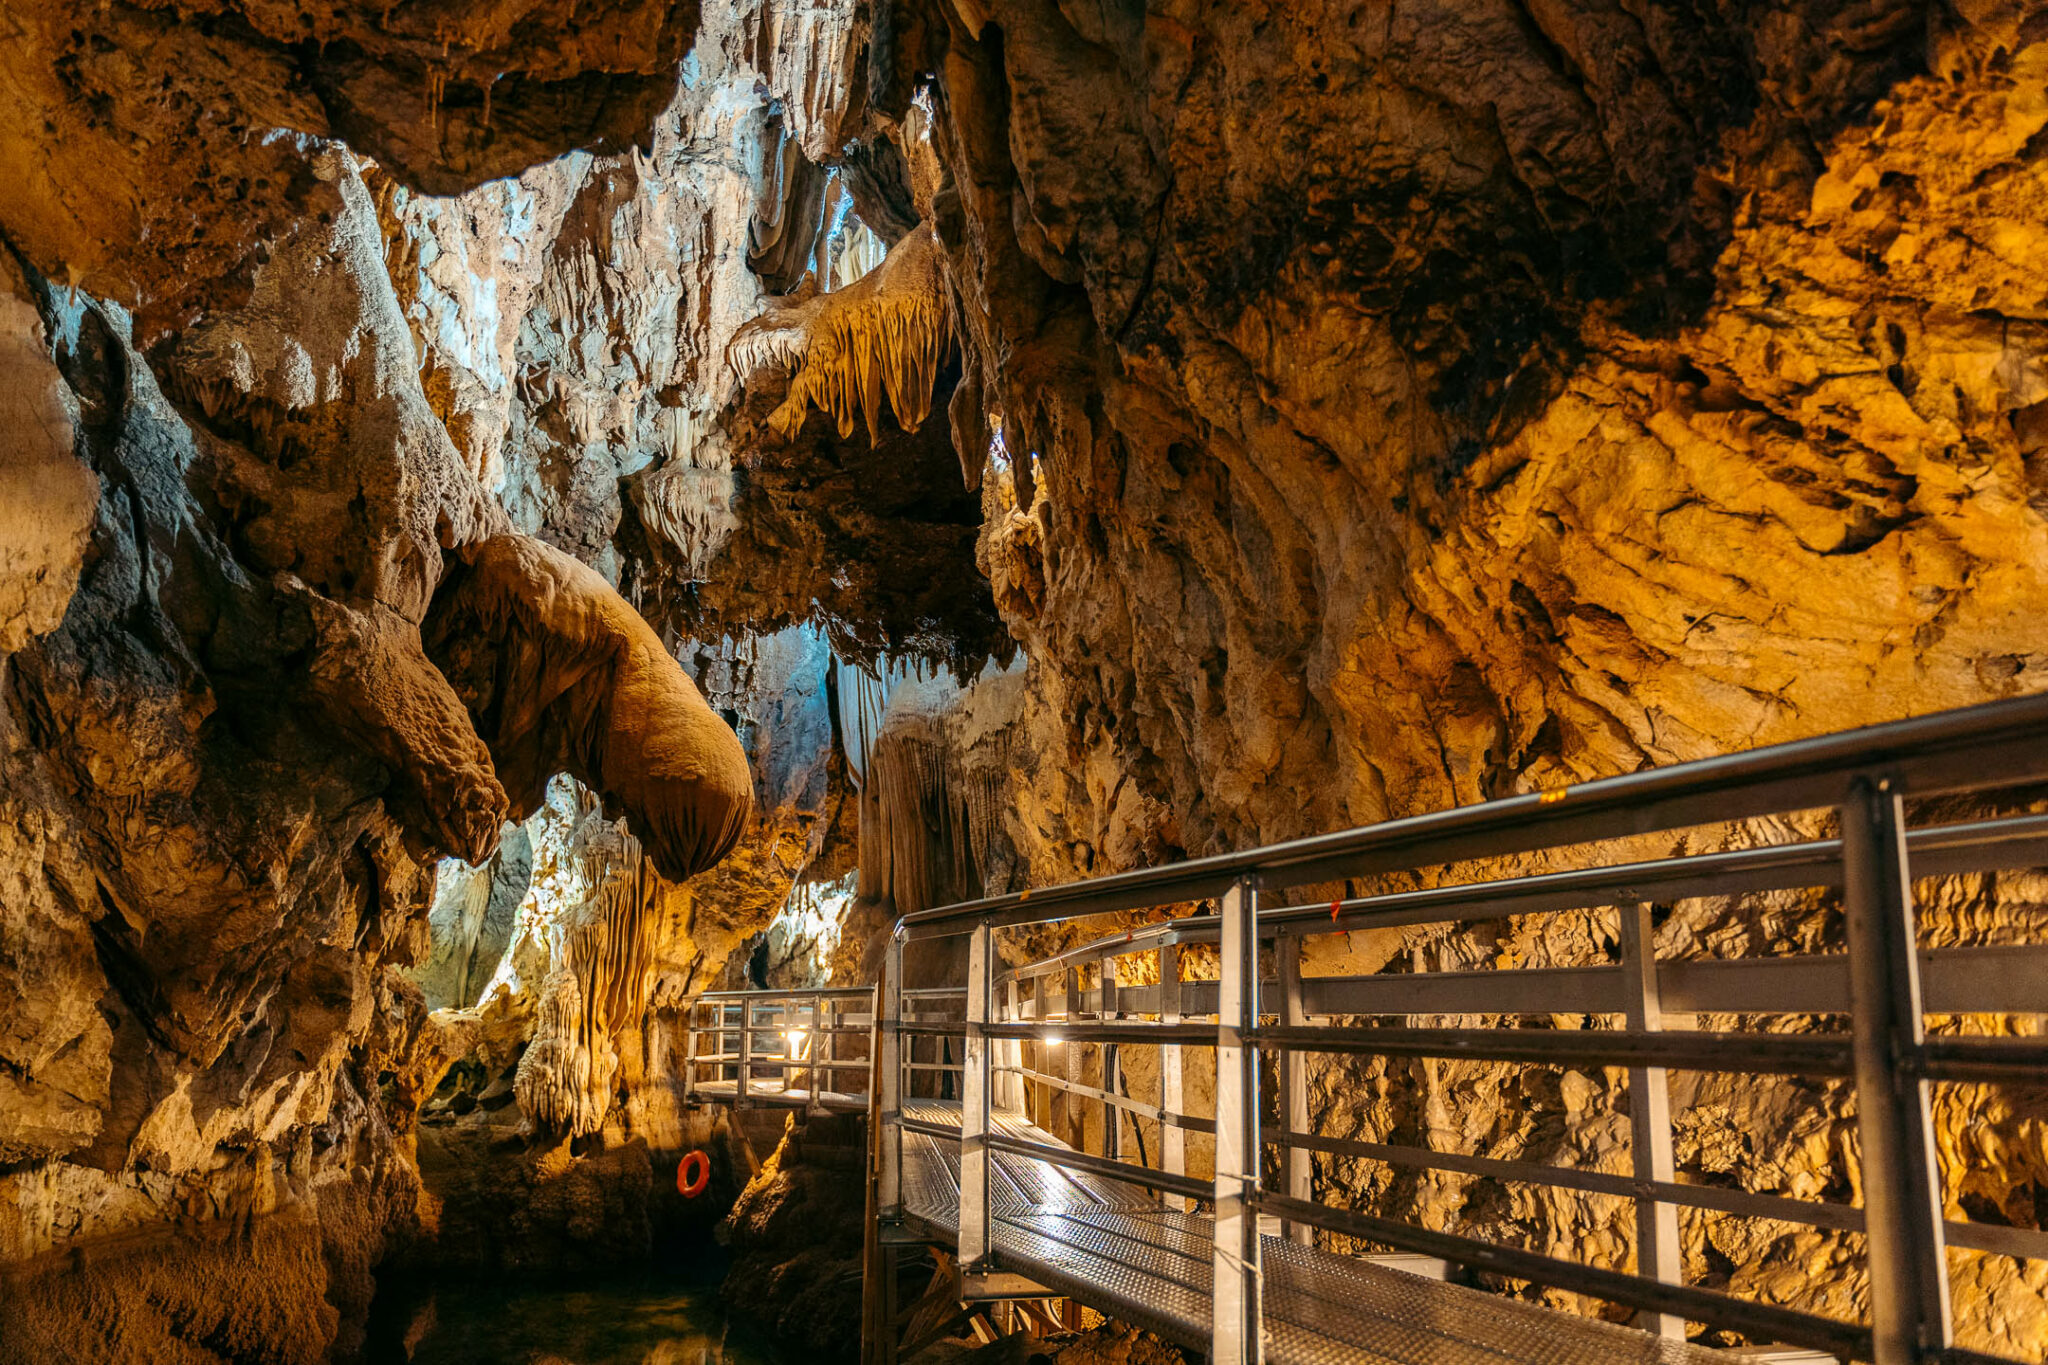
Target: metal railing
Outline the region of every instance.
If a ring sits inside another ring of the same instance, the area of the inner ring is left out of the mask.
[[[872,1062],[867,1051],[875,1032],[875,987],[704,993],[690,1002],[685,1013],[684,1095],[692,1102],[711,1100],[741,1105],[796,1105],[815,1112],[827,1108],[864,1108]],[[842,1049],[841,1039],[851,1036],[863,1040],[860,1048]],[[858,1077],[858,1085],[840,1085],[842,1076]],[[847,1102],[860,1095],[858,1106]],[[708,1038],[709,1051],[699,1047]]]
[[[2008,701],[1216,857],[912,914],[897,926],[879,1008],[880,1211],[901,1217],[906,1043],[923,1036],[961,1041],[959,1262],[970,1275],[999,1271],[989,1205],[991,1154],[1008,1151],[1207,1203],[1214,1219],[1212,1357],[1219,1365],[1250,1365],[1263,1355],[1261,1215],[1276,1216],[1293,1239],[1311,1243],[1314,1229],[1634,1307],[1639,1325],[1673,1336],[1689,1321],[1883,1364],[1997,1359],[1954,1345],[1946,1247],[2048,1261],[2048,1232],[1947,1219],[1929,1119],[1931,1082],[2039,1082],[2048,1072],[2048,1040],[1927,1033],[1927,1014],[2048,1014],[2048,951],[2039,945],[1923,949],[1916,933],[1914,878],[2048,865],[2048,815],[2014,815],[1907,829],[1905,800],[2048,781],[2048,695]],[[1628,1175],[1322,1136],[1310,1124],[1305,1058],[1313,1054],[1468,1059],[1535,1065],[1626,1068],[1631,1150]],[[1840,1078],[1856,1088],[1862,1205],[1683,1183],[1674,1169],[1669,1070]],[[1616,1196],[1635,1202],[1635,1272],[1597,1267],[1318,1202],[1311,1164],[1316,1153]],[[1677,1213],[1690,1208],[1862,1234],[1872,1321],[1844,1322],[1684,1282]],[[1618,961],[1586,966],[1304,977],[1302,940],[1319,934],[1606,908],[1617,910]],[[1842,891],[1844,951],[1793,956],[1657,960],[1651,932],[1652,903],[1818,887]],[[1477,864],[1540,851],[1586,863],[1606,840],[1797,813],[1833,811],[1838,837],[1298,903],[1278,893],[1318,883]],[[1127,930],[1009,972],[999,969],[1001,929],[1214,899],[1219,910]],[[1048,1083],[1104,1110],[1100,1155],[1014,1139],[991,1128],[991,1109],[1022,1108],[1027,1085]],[[897,989],[907,942],[967,936],[964,1022],[909,1018]],[[1022,1044],[1049,1038],[1102,1048],[1101,1086],[1024,1066]],[[1118,1094],[1116,1048],[1159,1047],[1159,1103]],[[1215,1052],[1214,1113],[1186,1113],[1180,1054],[1186,1046]],[[1443,1026],[1417,1016],[1608,1016],[1588,1028]],[[1126,1123],[1158,1124],[1158,1170],[1120,1160]],[[1214,1134],[1214,1179],[1187,1175],[1186,1134]],[[1217,980],[1183,980],[1182,948],[1217,945]],[[1115,963],[1143,953],[1156,959],[1157,985],[1121,985]],[[1740,1026],[1744,1019],[1821,1015],[1799,1032]],[[1276,1055],[1279,1094],[1261,1095],[1259,1053]],[[1278,1149],[1280,1179],[1269,1189],[1261,1172],[1266,1148]]]

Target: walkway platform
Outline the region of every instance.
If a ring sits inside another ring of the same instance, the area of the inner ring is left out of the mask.
[[[1279,1365],[1670,1365],[1728,1365],[1729,1355],[1593,1320],[1584,1319],[1269,1237],[1263,1238],[1267,1359]],[[1167,1211],[1147,1189],[999,1150],[992,1158],[991,1215],[998,1266],[1195,1350],[1206,1351],[1210,1343],[1212,1230],[1208,1217]],[[907,1219],[920,1234],[942,1244],[957,1240],[958,1142],[905,1130],[901,1186]],[[902,1103],[906,1119],[959,1129],[958,1104],[911,1098]],[[997,1112],[991,1124],[1008,1137],[1064,1146],[1016,1114]]]
[[[813,1092],[807,1088],[789,1087],[773,1080],[755,1080],[748,1086],[747,1103],[770,1107],[813,1108]],[[694,1104],[735,1105],[739,1099],[737,1082],[728,1080],[699,1081],[687,1094],[687,1102]],[[815,1107],[834,1113],[867,1113],[871,1104],[867,1095],[827,1091],[817,1093]]]

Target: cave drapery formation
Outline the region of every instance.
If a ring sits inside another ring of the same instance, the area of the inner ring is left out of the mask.
[[[0,60],[0,827],[0,1360],[318,1361],[356,1356],[379,1266],[578,1267],[641,1254],[684,1216],[649,1193],[704,1125],[675,1096],[684,1002],[763,961],[789,984],[871,980],[882,929],[901,911],[1633,770],[2039,688],[2048,663],[2048,15],[2041,3],[1343,0],[1289,6],[1027,0],[204,6],[23,0]],[[1318,1118],[1359,1138],[1588,1166],[1614,1155],[1616,1078],[1363,1063],[1328,1075]],[[1677,1081],[1686,1178],[1748,1180],[1801,1196],[1851,1187],[1853,1114],[1827,1086]],[[1584,1260],[1630,1254],[1625,1209],[1496,1183],[1330,1169],[1328,1198]],[[1970,1217],[2038,1227],[2048,1162],[2041,1094],[1951,1087],[1935,1117]],[[1688,1279],[1852,1317],[1865,1288],[1844,1238],[1727,1216],[1684,1227]],[[1605,961],[1609,928],[1591,917],[1354,936],[1311,970]],[[1686,901],[1658,920],[1664,956],[1784,952],[1826,934],[1829,900]],[[2048,1294],[2034,1266],[1956,1252],[1961,1340],[2028,1358],[2048,1355]],[[1922,912],[1935,942],[1993,943],[2044,913],[2037,876],[1930,883]]]

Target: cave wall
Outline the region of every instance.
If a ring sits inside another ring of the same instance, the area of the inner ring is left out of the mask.
[[[2041,665],[2040,330],[2042,22],[2033,10],[1497,6],[1136,7],[998,3],[932,7],[924,38],[952,191],[936,205],[971,337],[966,367],[999,434],[981,560],[1026,656],[999,819],[964,842],[1006,843],[1037,883],[1400,816],[2029,690]],[[1489,1066],[1358,1062],[1318,1071],[1311,1108],[1324,1132],[1591,1166],[1616,1156],[1617,1078]],[[1692,1177],[1793,1195],[1853,1188],[1853,1112],[1838,1089],[1726,1080],[1682,1088],[1681,1159]],[[1576,1258],[1628,1256],[1627,1208],[1617,1203],[1319,1160],[1323,1198]],[[1685,1222],[1688,1278],[1820,1312],[1861,1312],[1861,1272],[1845,1239],[1720,1217]],[[1938,1106],[1951,1209],[2032,1226],[2040,1095],[1956,1090]],[[1605,961],[1617,930],[1608,915],[1317,941],[1308,971]],[[1831,904],[1799,897],[1662,908],[1658,944],[1665,956],[1784,951],[1827,941]],[[2042,1350],[2040,1293],[2017,1262],[1955,1256],[1964,1341],[2032,1358]],[[1986,941],[2038,921],[2035,888],[2024,878],[1929,887],[1923,914],[1940,941]],[[937,728],[968,732],[996,698],[979,682]],[[977,741],[961,732],[939,767],[967,790]],[[1742,843],[1774,832],[1724,829],[1689,844]]]
[[[42,579],[77,581],[59,616],[16,618],[18,647],[4,660],[8,861],[5,1150],[0,1176],[0,1259],[8,1267],[0,1339],[14,1359],[145,1359],[207,1337],[291,1340],[289,1359],[319,1359],[368,1301],[369,1271],[417,1187],[400,1133],[406,1077],[432,1064],[437,1045],[418,999],[382,969],[417,952],[428,880],[407,838],[463,840],[461,795],[489,776],[480,741],[400,778],[326,714],[319,664],[333,636],[367,622],[404,678],[404,606],[424,609],[421,541],[484,512],[460,486],[436,478],[438,453],[389,384],[360,411],[363,437],[311,457],[307,500],[240,517],[227,511],[266,467],[244,441],[187,416],[132,344],[127,313],[13,267],[15,317],[32,310],[42,355],[40,401],[64,415],[90,530]],[[370,391],[388,377],[391,314],[363,295],[361,218],[312,225],[284,249],[324,260],[324,326],[303,347]],[[320,495],[352,474],[380,484],[379,465],[412,467],[379,502]],[[428,787],[449,798],[440,819],[408,829],[387,814]],[[265,303],[220,321],[256,350],[277,336]],[[69,479],[27,513],[54,532],[76,508]],[[98,1248],[97,1269],[44,1289],[81,1246]],[[357,211],[368,205],[344,160],[323,162]],[[303,579],[262,561],[304,548]],[[272,277],[256,280],[256,297],[273,301],[293,288]],[[204,1228],[257,1224],[251,1239],[208,1237]],[[416,737],[447,738],[430,706]]]
[[[804,63],[844,58],[853,7],[721,15],[686,62],[695,6],[445,16],[457,27],[371,51],[362,16],[306,13],[302,38],[257,32],[292,15],[225,12],[171,30],[155,11],[35,12],[0,65],[0,144],[19,189],[0,210],[0,404],[13,418],[0,461],[0,866],[0,1359],[320,1360],[356,1351],[377,1263],[433,1252],[446,1206],[421,1185],[417,1117],[451,1067],[517,1062],[540,1011],[511,992],[478,1000],[501,965],[515,848],[490,867],[505,892],[459,906],[451,868],[435,936],[436,858],[490,859],[519,807],[474,716],[420,640],[452,564],[529,532],[616,578],[622,478],[674,455],[676,422],[684,367],[720,391],[719,339],[758,299],[745,261],[766,108],[821,156],[835,134],[814,116],[847,82]],[[829,815],[823,714],[820,645],[795,642],[766,694],[789,714],[743,758],[766,788],[725,883],[651,894],[650,1026],[635,1019],[618,1069],[638,1075],[670,1039],[675,1006],[774,914]],[[539,1204],[598,1180],[599,1216],[534,1225],[573,1250],[606,1235],[610,1207],[649,1179],[644,1131],[684,1140],[666,1085],[618,1119],[619,1148],[583,1173],[551,1167]],[[553,601],[574,609],[525,643],[551,664],[610,650],[625,605],[604,581],[557,572]],[[712,679],[728,647],[710,643],[692,665],[735,716],[764,694],[751,680]],[[657,655],[648,701],[697,696],[675,652],[640,624]],[[660,837],[645,792],[613,792],[612,838]],[[720,174],[682,169],[686,137]]]
[[[949,36],[933,45],[957,204],[941,217],[989,399],[1041,489],[1027,555],[992,537],[989,570],[1029,656],[1068,688],[1082,729],[1111,731],[1137,781],[1187,815],[1190,852],[1285,837],[2026,690],[2041,661],[2036,407],[2043,399],[2040,43],[2025,7],[1725,10],[1591,6],[1080,7],[1047,3],[941,8]]]
[[[896,837],[862,859],[871,894],[902,909],[950,898],[961,862],[1026,868],[1001,890],[1443,808],[2038,689],[2042,660],[2043,142],[2048,27],[2038,6],[1334,5],[962,3],[897,12],[900,61],[870,76],[903,97],[925,71],[948,183],[933,202],[967,337],[954,431],[988,443],[981,563],[1029,665],[884,730],[916,762],[880,804],[912,813],[946,787],[932,851]],[[1361,1063],[1320,1073],[1312,1105],[1326,1132],[1508,1157],[1593,1165],[1616,1158],[1618,1078],[1484,1066]],[[1688,1089],[1681,1156],[1693,1176],[1789,1195],[1853,1189],[1853,1110],[1838,1089],[1729,1082]],[[1584,1259],[1628,1255],[1625,1205],[1319,1161],[1318,1189],[1356,1207]],[[1861,1273],[1846,1239],[1719,1217],[1687,1221],[1688,1278],[1820,1312],[1861,1312]],[[1953,1089],[1938,1104],[1951,1214],[2033,1225],[2041,1095]],[[1310,971],[1604,962],[1617,932],[1610,915],[1319,941]],[[1787,952],[1832,941],[1826,896],[1660,906],[1661,954]],[[1963,1340],[2033,1358],[2043,1350],[2041,1294],[2018,1262],[1956,1254]],[[2037,888],[2023,876],[1926,887],[1922,914],[1936,941],[1985,942],[2038,924]],[[1638,852],[1737,845],[1787,831],[1737,828],[1678,836]],[[983,719],[999,712],[1008,761],[989,769]],[[973,784],[991,770],[1006,794],[990,802]]]

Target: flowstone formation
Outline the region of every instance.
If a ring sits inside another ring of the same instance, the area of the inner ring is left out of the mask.
[[[733,369],[744,378],[771,364],[792,371],[787,396],[769,417],[769,427],[786,441],[795,437],[812,406],[833,415],[841,441],[853,436],[857,417],[864,422],[871,445],[878,444],[884,398],[900,429],[913,434],[929,413],[940,365],[950,341],[949,306],[938,242],[924,223],[898,241],[879,266],[842,291],[814,294],[754,318],[735,334],[729,355]]]

